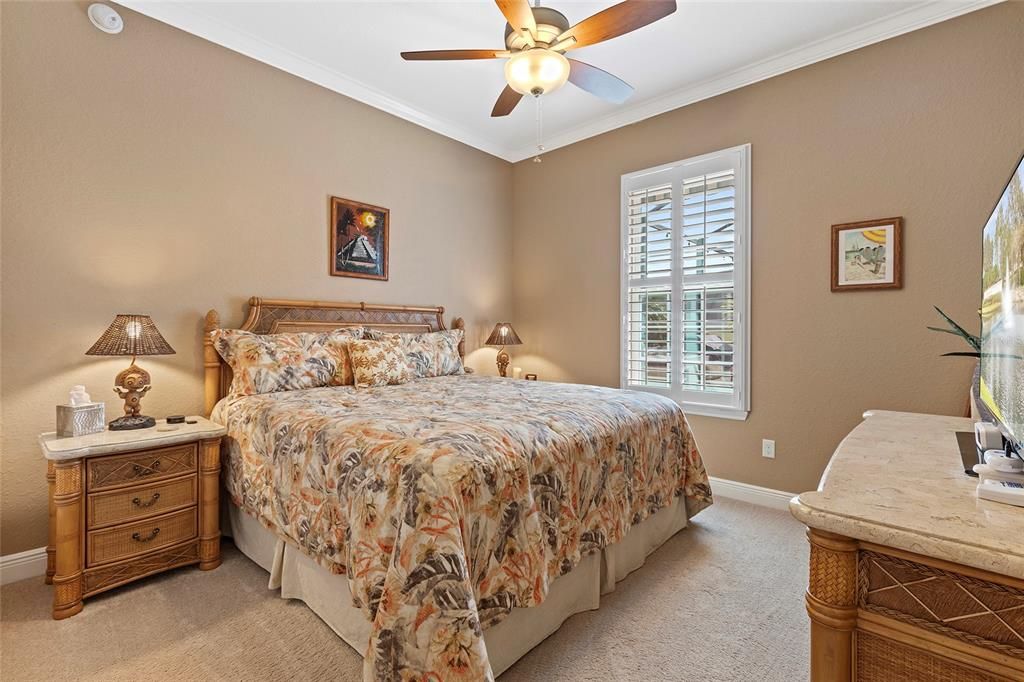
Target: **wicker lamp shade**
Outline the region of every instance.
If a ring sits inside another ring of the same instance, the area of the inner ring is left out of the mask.
[[[85,355],[116,356],[168,355],[176,353],[164,338],[148,315],[117,314],[114,320]]]
[[[486,341],[485,345],[501,346],[512,345],[521,345],[522,342],[509,322],[498,322]]]

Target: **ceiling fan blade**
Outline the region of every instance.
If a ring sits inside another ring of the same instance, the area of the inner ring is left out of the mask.
[[[407,51],[401,53],[402,58],[406,60],[460,60],[491,59],[504,57],[508,56],[509,52],[502,50],[438,50],[416,51]]]
[[[634,88],[624,81],[613,75],[595,66],[570,58],[569,60],[570,66],[569,81],[578,87],[602,99],[618,104],[625,102],[634,93]]]
[[[627,0],[591,16],[571,27],[556,38],[556,43],[572,38],[576,41],[564,49],[573,49],[601,42],[633,31],[672,14],[676,9],[676,0]]]
[[[506,86],[498,98],[491,112],[491,117],[499,117],[508,115],[512,112],[524,95],[513,90],[510,86]]]
[[[529,33],[531,37],[536,35],[537,29],[534,16],[528,0],[495,0],[498,7],[510,25],[513,29],[520,32],[525,31]]]

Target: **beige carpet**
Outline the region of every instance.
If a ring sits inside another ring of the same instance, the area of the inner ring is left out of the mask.
[[[807,552],[801,526],[785,512],[769,510],[729,500],[719,500],[649,558],[647,563],[602,599],[602,609],[574,616],[500,678],[502,682],[590,680],[755,680],[759,682],[807,680],[808,629],[803,605]],[[283,679],[360,681],[362,659],[300,602],[286,601],[266,589],[267,574],[226,543],[224,565],[210,573],[185,568],[88,600],[82,613],[65,621],[50,620],[51,590],[39,578],[4,586],[0,592],[0,674],[3,680],[272,680]]]

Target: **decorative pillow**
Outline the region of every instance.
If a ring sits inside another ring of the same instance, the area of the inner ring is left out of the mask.
[[[354,327],[336,330],[326,334],[324,345],[331,354],[335,356],[337,364],[336,372],[329,386],[354,385],[354,377],[348,345],[351,341],[361,339],[365,333],[363,327]]]
[[[216,350],[234,371],[230,393],[237,395],[249,395],[343,384],[346,378],[352,383],[351,367],[345,348],[345,341],[361,337],[362,328],[321,333],[286,333],[262,335],[244,331],[220,329],[211,332]]]
[[[392,338],[377,340],[371,339],[350,341],[348,345],[356,387],[363,388],[405,383],[415,378],[415,374],[407,359],[400,339],[392,334]]]
[[[464,367],[458,348],[465,334],[462,329],[420,333],[390,333],[377,330],[367,329],[365,333],[366,338],[377,339],[398,338],[409,362],[413,368],[417,377],[433,377],[464,373]]]

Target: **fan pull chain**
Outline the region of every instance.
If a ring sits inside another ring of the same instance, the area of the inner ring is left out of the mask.
[[[533,159],[534,164],[543,162],[540,156],[544,151],[545,149],[542,143],[542,135],[543,131],[542,126],[542,101],[541,96],[538,95],[534,97],[536,104],[536,144],[537,154]]]

